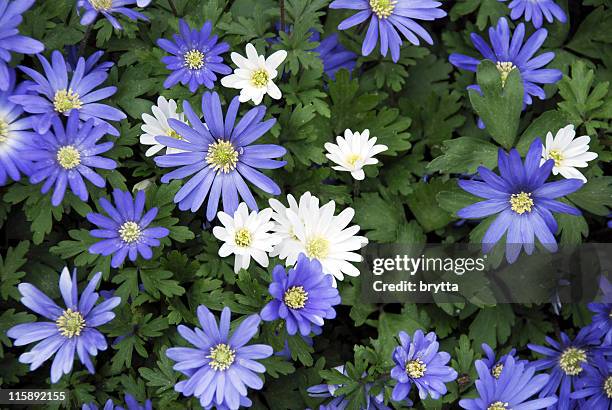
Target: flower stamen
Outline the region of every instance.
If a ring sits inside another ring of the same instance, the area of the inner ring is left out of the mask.
[[[238,230],[237,230],[234,236],[234,241],[237,247],[248,247],[251,245],[252,241],[252,236],[251,232],[247,229],[246,228],[242,228]]]
[[[85,326],[85,321],[81,313],[77,311],[73,311],[69,308],[63,312],[62,316],[58,317],[56,321],[57,326],[61,335],[66,337],[71,338],[75,336],[79,336],[81,332]]]
[[[369,3],[373,13],[377,15],[378,18],[382,19],[386,19],[391,15],[394,10],[398,0],[392,1],[394,0],[370,0]]]
[[[213,370],[218,371],[223,371],[228,369],[232,365],[235,360],[235,351],[228,345],[224,343],[220,343],[215,346],[210,348],[210,354],[205,357],[212,359],[209,363],[209,365]]]
[[[491,403],[487,410],[504,410],[508,409],[509,403],[504,403],[500,401],[496,401],[498,402]]]
[[[142,234],[140,227],[137,223],[132,221],[128,221],[121,225],[118,231],[120,238],[126,243],[130,244],[136,242],[141,238]]]
[[[363,159],[362,158],[359,154],[351,154],[346,158],[346,162],[352,167],[354,167],[357,162]]]
[[[534,205],[533,199],[531,197],[531,193],[520,192],[520,193],[511,195],[510,200],[511,209],[515,212],[520,215],[526,212],[531,212],[532,208]]]
[[[326,258],[329,253],[329,241],[324,238],[320,237],[315,237],[307,242],[305,248],[307,256],[314,259],[322,259]]]
[[[78,166],[81,162],[81,156],[79,151],[75,147],[71,145],[67,145],[62,147],[57,151],[56,158],[60,166],[65,169],[68,170],[72,169]]]
[[[82,106],[82,102],[79,97],[79,94],[75,92],[71,89],[65,89],[56,91],[53,102],[55,111],[63,114],[73,109],[80,109]]]
[[[228,173],[237,167],[239,153],[229,141],[219,140],[209,146],[205,161],[212,167],[214,171],[220,171],[224,173]]]
[[[268,73],[265,69],[259,69],[257,70],[252,72],[251,77],[251,83],[254,87],[258,88],[262,88],[266,87],[269,81],[270,77]]]
[[[583,371],[582,364],[587,362],[587,355],[585,350],[573,347],[569,347],[562,353],[559,359],[559,364],[561,368],[566,374],[570,376],[574,376],[579,374]]]
[[[498,62],[497,61],[496,66],[497,69],[500,74],[502,85],[502,87],[504,87],[507,79],[511,71],[517,67],[511,62]]]
[[[420,378],[424,376],[427,369],[427,365],[423,361],[419,359],[414,359],[406,363],[406,372],[411,378],[416,379]]]
[[[608,398],[612,399],[612,376],[610,376],[605,380],[604,385],[604,390]]]
[[[564,159],[563,153],[557,150],[551,150],[548,155],[548,159],[553,159],[556,167],[560,167],[561,166]]]
[[[189,69],[194,70],[198,70],[204,67],[205,61],[205,54],[198,50],[192,49],[184,54],[184,60],[185,64]]]
[[[89,0],[92,7],[98,11],[105,11],[111,8],[112,6],[113,1],[111,0]]]
[[[305,304],[308,299],[308,292],[306,292],[302,286],[293,286],[288,289],[285,293],[283,299],[285,304],[290,308],[295,310],[304,308]]]
[[[9,124],[3,120],[1,118],[0,121],[0,143],[3,143],[8,141]]]
[[[498,363],[491,369],[491,373],[497,380],[500,377],[504,366],[502,363]]]

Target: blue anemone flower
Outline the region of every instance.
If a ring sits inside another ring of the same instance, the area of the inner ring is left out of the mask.
[[[163,38],[157,41],[158,46],[172,55],[163,57],[162,62],[166,64],[166,68],[172,71],[164,83],[164,88],[170,88],[179,83],[188,86],[190,91],[195,92],[202,84],[209,89],[214,88],[214,83],[217,79],[216,73],[226,75],[232,72],[231,68],[223,62],[221,55],[229,50],[229,44],[225,42],[218,42],[218,35],[212,35],[212,22],[207,21],[200,30],[192,29],[182,18],[179,22],[179,33],[173,36],[174,42]]]
[[[99,14],[102,14],[111,24],[116,30],[123,30],[122,26],[113,14],[120,14],[125,16],[129,19],[135,21],[139,20],[148,21],[147,17],[141,13],[126,7],[132,5],[137,4],[139,7],[142,0],[77,0],[77,7],[83,14],[80,21],[80,25],[89,25],[94,23]]]
[[[90,356],[96,356],[98,351],[107,349],[106,337],[95,328],[111,321],[116,316],[111,310],[120,304],[121,297],[112,297],[95,306],[99,296],[95,291],[102,274],[97,272],[78,297],[76,268],[71,277],[68,268],[64,268],[60,276],[59,286],[66,308],[61,308],[53,301],[32,284],[26,283],[19,284],[18,289],[22,296],[21,303],[36,313],[51,321],[18,324],[7,331],[7,336],[15,340],[14,345],[21,346],[39,341],[30,351],[22,354],[19,358],[19,362],[30,364],[30,370],[35,370],[55,354],[51,367],[51,382],[56,383],[63,374],[69,374],[72,369],[75,353],[91,374],[96,373]]]
[[[128,255],[131,261],[135,261],[139,253],[145,259],[150,259],[152,255],[151,247],[156,247],[160,245],[159,239],[169,236],[169,230],[164,227],[149,227],[150,223],[154,220],[159,210],[155,207],[145,212],[145,191],[138,191],[135,200],[130,193],[115,189],[113,193],[115,207],[107,199],[101,198],[99,203],[110,217],[95,213],[88,213],[87,219],[100,228],[90,231],[90,236],[104,239],[90,246],[89,252],[93,254],[112,255],[111,266],[115,268],[119,267]]]
[[[176,347],[167,349],[166,355],[176,363],[173,368],[187,375],[188,379],[176,383],[175,390],[186,396],[196,396],[204,408],[211,407],[237,409],[241,405],[250,405],[250,400],[245,401],[247,394],[247,387],[258,390],[263,387],[263,380],[257,375],[266,371],[264,366],[255,360],[265,359],[273,354],[272,347],[262,344],[246,345],[257,332],[261,318],[257,315],[249,315],[230,334],[231,311],[227,306],[222,311],[219,325],[212,313],[204,306],[198,306],[197,314],[201,327],[193,330],[183,325],[178,326],[178,333],[195,347]]]
[[[475,399],[463,399],[458,402],[461,408],[469,410],[503,410],[507,409],[526,410],[536,410],[545,409],[557,403],[557,397],[548,393],[542,397],[530,399],[536,394],[544,389],[549,381],[550,376],[546,374],[535,375],[535,368],[524,362],[517,362],[510,355],[505,362],[503,371],[499,378],[494,377],[483,360],[476,360],[475,365],[479,378],[475,384],[480,397]]]
[[[320,40],[320,33],[313,31],[308,41],[315,42],[319,42],[319,45],[310,51],[318,53],[319,57],[323,64],[324,72],[333,80],[337,71],[344,68],[350,72],[353,71],[356,65],[357,54],[346,49],[339,41],[337,32]]]
[[[53,119],[61,115],[68,116],[74,109],[82,121],[93,119],[95,125],[105,124],[108,128],[108,133],[118,137],[120,132],[106,121],[119,121],[125,119],[126,115],[118,109],[97,102],[113,95],[118,90],[114,86],[93,90],[107,80],[108,74],[105,70],[94,70],[86,74],[86,61],[82,56],[78,61],[75,70],[70,70],[62,54],[58,50],[52,53],[51,63],[41,55],[37,55],[44,69],[45,76],[30,68],[23,66],[18,67],[37,83],[27,88],[37,95],[31,95],[26,93],[13,95],[10,100],[15,103],[20,104],[26,112],[33,114],[33,125],[37,132],[44,133],[48,130]]]
[[[161,182],[166,183],[174,179],[182,179],[195,174],[175,195],[174,202],[179,204],[179,209],[197,211],[202,205],[208,195],[206,218],[211,221],[217,213],[219,200],[222,198],[224,212],[232,216],[239,205],[238,194],[251,210],[258,210],[256,202],[243,177],[263,191],[273,195],[280,194],[280,188],[275,182],[256,169],[273,169],[283,167],[287,162],[272,159],[284,156],[286,149],[275,144],[250,145],[262,136],[274,125],[276,120],[272,119],[262,122],[267,108],[259,106],[248,111],[236,125],[236,120],[240,104],[237,96],[231,101],[224,119],[220,99],[217,93],[206,92],[201,100],[206,126],[194,112],[189,103],[185,100],[183,107],[190,126],[177,120],[169,119],[169,125],[182,139],[158,136],[158,142],[168,147],[180,149],[185,152],[156,156],[155,161],[158,166],[179,168],[161,177]]]
[[[44,194],[54,187],[51,203],[56,206],[62,202],[67,186],[78,197],[85,202],[89,198],[88,190],[83,177],[99,188],[103,188],[106,184],[104,178],[94,171],[93,168],[110,170],[115,169],[117,164],[114,160],[99,156],[113,147],[113,142],[97,143],[107,133],[108,127],[103,124],[95,126],[93,118],[84,123],[80,123],[78,112],[74,109],[69,116],[65,129],[60,119],[56,117],[52,121],[52,129],[43,134],[31,133],[34,137],[28,144],[27,149],[22,152],[23,158],[32,161],[32,171],[29,179],[31,184],[36,184],[45,181],[40,191]]]
[[[585,368],[584,375],[580,377],[576,385],[576,391],[571,394],[571,399],[584,399],[580,408],[589,409],[598,409],[607,410],[612,409],[612,361],[605,359],[602,355],[595,358],[593,365]]]
[[[525,25],[521,22],[511,35],[507,20],[502,17],[495,28],[489,27],[489,37],[493,49],[486,43],[482,37],[475,33],[470,34],[475,47],[482,55],[484,59],[489,60],[495,63],[500,74],[503,84],[513,69],[519,69],[524,87],[523,105],[532,104],[532,95],[542,99],[546,98],[545,92],[539,84],[550,84],[558,82],[563,76],[560,70],[542,68],[555,58],[554,52],[547,52],[533,57],[542,45],[547,37],[547,30],[542,28],[533,33],[523,44],[525,33]],[[478,66],[482,60],[453,52],[448,59],[456,67],[470,71],[476,72]],[[480,92],[480,88],[477,84],[469,87]]]
[[[455,380],[459,374],[451,367],[446,365],[450,360],[450,354],[438,351],[439,345],[436,334],[432,332],[425,335],[421,330],[417,330],[412,338],[402,330],[399,334],[400,345],[395,348],[392,356],[395,366],[391,371],[391,377],[398,381],[392,392],[393,401],[401,401],[408,397],[413,384],[417,387],[420,399],[424,400],[429,396],[436,401],[448,391],[445,383]]]
[[[41,42],[19,34],[18,27],[23,20],[22,14],[30,8],[35,2],[35,0],[0,0],[0,91],[4,91],[8,90],[10,83],[10,76],[8,63],[11,61],[11,52],[26,54],[35,54],[40,53],[44,50],[44,46]]]
[[[506,245],[506,257],[509,263],[515,262],[524,246],[526,254],[531,254],[535,248],[534,236],[551,252],[557,251],[557,244],[554,235],[559,227],[551,212],[559,212],[574,215],[580,215],[580,211],[555,199],[569,194],[579,189],[584,183],[578,179],[565,179],[552,182],[546,182],[554,165],[554,160],[548,160],[540,167],[542,144],[537,138],[531,145],[523,163],[517,149],[512,149],[509,154],[500,149],[498,155],[499,176],[487,168],[480,166],[478,172],[483,181],[459,180],[459,185],[462,189],[486,200],[468,206],[458,211],[457,217],[475,219],[498,215],[488,228],[482,240],[484,254],[490,252],[495,245],[507,232]]]
[[[543,22],[543,16],[551,24],[555,18],[564,24],[567,20],[564,10],[552,0],[512,0],[508,6],[511,11],[510,16],[513,20],[517,20],[522,16],[524,16],[525,21],[532,21],[535,28],[537,29],[541,27]],[[504,2],[508,0],[498,0]]]
[[[605,276],[601,276],[600,281],[600,287],[602,294],[602,299],[603,303],[590,303],[588,306],[589,310],[594,313],[592,320],[592,327],[598,331],[604,339],[604,344],[608,345],[612,345],[612,285]]]
[[[22,152],[27,146],[27,142],[33,138],[33,133],[28,130],[32,130],[32,122],[30,117],[22,117],[23,109],[18,105],[10,102],[9,97],[15,93],[20,93],[24,92],[28,85],[24,83],[16,86],[16,74],[14,70],[10,68],[8,70],[8,86],[6,91],[0,91],[0,186],[7,184],[7,176],[14,181],[20,180],[22,174],[28,175],[31,171],[31,165],[29,161],[23,158]]]
[[[400,55],[400,47],[402,43],[401,34],[411,43],[418,46],[420,41],[417,35],[428,43],[433,45],[433,39],[425,29],[414,20],[425,20],[430,21],[446,16],[447,12],[438,8],[442,3],[430,0],[334,0],[329,7],[333,9],[347,9],[358,10],[358,12],[339,24],[338,29],[344,30],[362,23],[370,19],[368,29],[362,47],[362,53],[365,57],[372,52],[380,40],[380,51],[384,57],[390,49],[393,61],[398,62]]]
[[[557,410],[569,410],[573,408],[574,402],[570,396],[573,386],[577,386],[577,381],[587,367],[593,365],[595,357],[609,354],[611,349],[601,349],[599,334],[589,327],[581,329],[573,340],[564,332],[560,332],[560,342],[548,337],[544,338],[551,347],[528,344],[529,349],[546,357],[531,363],[536,370],[548,370],[550,374],[550,381],[546,383],[540,394],[540,397],[551,396],[559,391],[559,401],[557,405]]]
[[[273,280],[269,287],[269,292],[274,299],[267,304],[261,311],[261,318],[266,321],[272,321],[281,318],[285,320],[288,334],[293,335],[299,331],[302,336],[307,336],[311,333],[313,326],[318,327],[323,326],[325,319],[333,319],[337,316],[333,306],[338,305],[341,301],[338,291],[333,285],[333,277],[323,273],[321,263],[315,259],[311,260],[303,254],[299,254],[296,267],[286,272],[282,265],[277,265],[272,272]]]
[[[152,403],[151,399],[147,399],[143,406],[138,402],[135,397],[130,394],[125,394],[125,407],[118,405],[114,405],[112,399],[108,399],[105,404],[102,410],[153,410]],[[82,410],[98,410],[98,405],[92,403],[82,405]]]
[[[336,390],[342,387],[342,385],[330,384],[320,384],[309,387],[307,391],[311,397],[324,398],[333,398],[329,402],[320,406],[318,410],[344,410],[349,406],[350,400],[344,395],[336,395]],[[391,407],[386,406],[384,400],[384,392],[374,395],[370,393],[373,383],[365,383],[365,405],[362,405],[361,410],[392,410]],[[346,376],[347,375],[345,366],[337,366],[334,369]],[[412,406],[412,402],[408,400],[403,402],[402,404],[408,406]]]
[[[499,360],[496,360],[496,355],[492,348],[488,344],[484,343],[481,346],[482,350],[485,352],[486,358],[481,360],[487,367],[492,375],[498,380],[504,369],[504,364],[509,357],[512,357],[515,363],[523,363],[527,364],[529,362],[526,360],[520,360],[516,355],[516,349],[512,349],[511,351],[506,354],[501,356]]]

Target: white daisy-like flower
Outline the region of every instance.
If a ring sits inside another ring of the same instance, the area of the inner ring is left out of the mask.
[[[181,139],[180,135],[169,126],[168,119],[172,118],[180,121],[186,123],[185,116],[183,113],[177,113],[177,103],[173,99],[168,100],[162,96],[157,99],[157,104],[152,107],[153,116],[147,113],[141,114],[144,122],[140,129],[145,133],[140,135],[140,143],[144,145],[152,145],[145,153],[146,156],[151,156],[156,154],[164,148],[166,148],[166,154],[178,153],[183,151],[175,148],[167,147],[156,140],[157,136],[166,136],[174,138]]]
[[[267,93],[270,97],[277,100],[281,98],[282,94],[280,90],[273,81],[278,75],[277,68],[284,61],[287,56],[287,52],[283,50],[276,51],[266,59],[263,55],[259,55],[253,45],[249,43],[246,46],[246,57],[234,52],[231,53],[231,59],[237,67],[233,74],[227,76],[221,79],[221,84],[227,88],[241,89],[239,98],[240,102],[253,101],[255,105],[259,105]]]
[[[339,165],[331,167],[335,170],[350,172],[352,177],[357,180],[362,180],[366,177],[363,168],[364,166],[378,163],[378,159],[372,157],[388,149],[386,145],[376,145],[377,137],[369,138],[370,134],[367,128],[361,133],[357,132],[353,133],[350,129],[346,129],[344,133],[344,137],[338,135],[336,139],[337,144],[329,143],[325,143],[324,147],[328,152],[326,155],[327,159]]]
[[[555,163],[552,171],[554,175],[561,174],[564,178],[571,179],[580,179],[586,183],[587,179],[577,168],[583,168],[588,166],[588,162],[598,157],[598,154],[589,151],[590,136],[582,136],[575,138],[576,133],[572,124],[571,124],[559,130],[553,138],[551,131],[546,136],[546,143],[543,148],[541,164],[549,159],[553,159]]]
[[[234,269],[235,273],[248,268],[250,264],[251,256],[260,266],[267,267],[269,263],[268,254],[280,240],[280,236],[270,232],[275,225],[271,220],[273,210],[269,208],[259,211],[249,211],[245,203],[241,202],[233,216],[221,211],[217,215],[223,227],[219,226],[213,227],[213,235],[224,243],[219,250],[219,256],[225,257],[235,254]]]
[[[323,272],[334,276],[334,286],[337,280],[344,280],[344,275],[357,276],[361,273],[351,262],[362,262],[361,254],[355,253],[369,242],[366,237],[356,235],[361,228],[357,225],[348,226],[355,215],[353,208],[345,208],[340,214],[335,216],[335,202],[331,201],[320,207],[318,199],[307,192],[300,199],[299,204],[292,196],[288,196],[289,207],[284,206],[276,200],[270,200],[270,205],[275,211],[272,217],[276,223],[274,230],[281,240],[275,247],[271,254],[285,260],[286,266],[293,266],[297,261],[299,254],[303,253],[311,259],[317,259],[322,264]]]

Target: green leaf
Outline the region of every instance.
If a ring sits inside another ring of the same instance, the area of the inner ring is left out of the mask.
[[[19,270],[25,264],[27,260],[25,257],[28,252],[30,243],[27,241],[21,241],[15,248],[9,247],[5,256],[0,255],[0,295],[3,300],[8,300],[9,296],[15,300],[19,300],[21,296],[16,286],[21,278],[25,276],[25,272]]]
[[[567,196],[569,200],[581,208],[596,215],[603,216],[607,216],[610,212],[609,208],[612,208],[612,176],[603,176],[596,178],[592,178],[576,192]]]
[[[145,289],[150,295],[157,299],[160,299],[160,293],[167,297],[179,296],[185,293],[185,289],[181,286],[178,281],[169,278],[173,277],[173,272],[157,269],[140,269],[140,276]]]
[[[455,139],[444,141],[443,155],[436,158],[427,165],[427,169],[432,172],[455,173],[474,173],[479,166],[483,166],[487,168],[492,169],[497,166],[497,155],[498,147],[484,140],[471,137],[460,137]]]
[[[11,341],[7,335],[7,331],[15,325],[25,323],[32,322],[36,320],[35,316],[25,312],[15,312],[15,309],[7,309],[0,316],[0,358],[4,358],[4,350],[2,344],[11,347],[12,345]]]
[[[355,199],[354,207],[356,211],[355,215],[355,219],[362,229],[368,231],[366,235],[370,240],[381,242],[392,242],[397,238],[396,231],[397,227],[407,223],[405,218],[403,209],[396,197],[386,195],[383,197],[376,193],[363,193],[360,197]]]
[[[532,121],[522,134],[517,144],[516,148],[522,155],[526,154],[530,145],[535,139],[540,138],[544,145],[547,133],[551,132],[554,135],[560,129],[566,126],[570,121],[569,117],[564,111],[556,110],[551,110],[543,113],[536,119]]]
[[[443,227],[449,223],[452,219],[447,211],[439,207],[436,198],[437,194],[441,191],[449,189],[456,184],[453,180],[444,182],[438,179],[433,179],[427,183],[423,182],[413,185],[413,192],[407,198],[407,202],[410,209],[426,233]]]
[[[482,95],[475,90],[469,90],[469,94],[472,105],[485,124],[486,130],[494,140],[508,150],[512,147],[516,138],[523,104],[523,86],[520,74],[518,69],[511,70],[503,85],[500,73],[493,62],[486,60],[479,64],[477,74],[477,81],[482,91]]]
[[[488,26],[496,24],[499,18],[505,16],[507,13],[507,5],[496,0],[459,0],[453,7],[450,12],[450,17],[452,21],[455,21],[461,17],[472,13],[478,10],[476,25],[479,30],[483,30]]]
[[[515,320],[515,316],[511,306],[512,305],[505,304],[492,307],[484,308],[480,310],[472,322],[469,327],[469,337],[473,341],[474,345],[478,346],[483,343],[486,343],[494,349],[498,346],[506,342],[511,333],[511,329]]]

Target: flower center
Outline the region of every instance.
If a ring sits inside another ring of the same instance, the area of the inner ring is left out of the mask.
[[[293,286],[288,289],[285,293],[283,298],[284,302],[289,308],[294,309],[300,309],[304,308],[305,304],[308,299],[308,292],[306,292],[302,286]]]
[[[210,354],[206,357],[212,359],[209,363],[209,365],[213,370],[218,371],[223,371],[228,369],[233,363],[235,359],[235,351],[231,349],[229,345],[222,343],[210,348]]]
[[[502,372],[504,366],[502,363],[498,363],[492,368],[491,373],[496,379],[500,379],[499,378]]]
[[[174,130],[171,128],[170,128],[166,130],[166,133],[168,137],[173,138],[179,140],[184,140],[184,138]]]
[[[504,403],[500,401],[496,401],[498,402],[491,403],[487,410],[504,410],[508,409],[508,407],[509,403]]]
[[[502,87],[504,87],[507,79],[511,71],[517,67],[511,62],[498,62],[497,61],[496,66],[497,69],[500,74],[502,85]]]
[[[79,151],[75,147],[71,145],[67,145],[60,148],[57,152],[56,158],[61,167],[68,170],[73,169],[81,163],[81,156]]]
[[[82,107],[82,103],[79,98],[79,94],[71,90],[73,89],[64,89],[56,91],[53,102],[55,110],[60,113],[65,113],[73,109],[79,109]]]
[[[206,158],[206,162],[212,166],[213,170],[217,171],[219,170],[224,173],[228,173],[234,170],[238,161],[238,153],[231,143],[229,141],[219,140],[209,146]]]
[[[109,10],[112,6],[113,1],[111,0],[89,0],[93,8],[99,11]]]
[[[254,87],[261,88],[266,87],[269,81],[269,76],[268,72],[264,69],[260,69],[253,72],[252,71],[251,78],[251,83]]]
[[[9,124],[3,120],[1,118],[0,120],[0,143],[3,143],[8,141],[8,130]]]
[[[205,54],[198,50],[194,49],[184,54],[184,60],[185,64],[189,69],[193,70],[197,70],[201,69],[204,65],[205,61]]]
[[[520,193],[511,195],[510,200],[511,209],[518,214],[522,214],[526,212],[531,212],[534,203],[531,197],[531,193],[520,192]]]
[[[311,258],[318,259],[322,259],[326,257],[329,253],[329,242],[325,239],[321,237],[316,237],[307,242],[305,249],[307,255]]]
[[[612,399],[612,376],[609,376],[604,383],[604,390],[608,398]]]
[[[398,1],[386,0],[370,0],[369,3],[373,13],[379,17],[377,18],[385,19],[391,15]]]
[[[427,366],[423,361],[419,359],[415,359],[407,362],[406,367],[406,372],[411,378],[416,379],[423,377],[425,374]]]
[[[121,225],[118,232],[122,240],[126,243],[130,244],[139,240],[142,236],[142,232],[138,224],[132,221],[128,221]]]
[[[549,152],[548,157],[549,159],[553,159],[556,167],[560,167],[563,160],[564,160],[564,156],[563,155],[560,151],[556,150],[553,150]]]
[[[252,241],[252,237],[251,233],[248,229],[244,228],[240,228],[242,229],[237,230],[235,234],[234,240],[236,245],[239,247],[247,247],[251,245]]]
[[[559,364],[561,368],[566,374],[570,376],[574,376],[580,374],[583,370],[581,363],[586,363],[587,359],[586,350],[580,349],[574,347],[570,347],[564,351],[561,355],[559,360]]]
[[[71,338],[75,336],[79,336],[81,332],[85,326],[85,321],[83,317],[80,312],[68,309],[63,312],[63,314],[55,321],[61,335],[66,337]]]
[[[362,159],[360,155],[358,154],[351,154],[346,158],[346,162],[351,166],[354,167],[357,162],[358,161]]]

